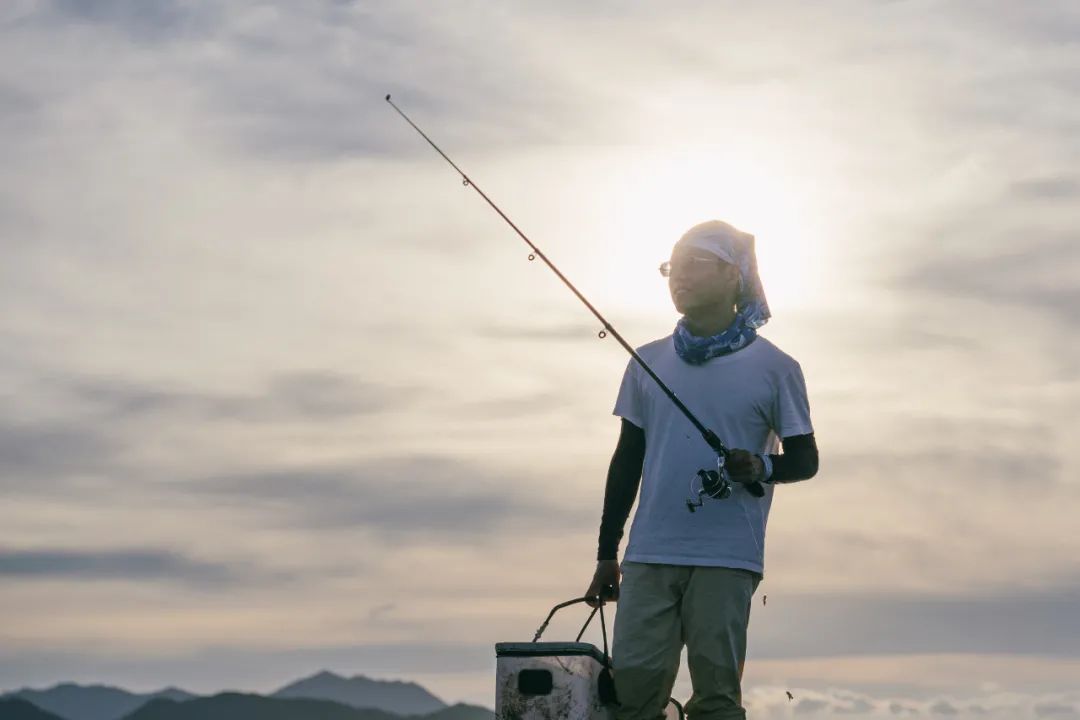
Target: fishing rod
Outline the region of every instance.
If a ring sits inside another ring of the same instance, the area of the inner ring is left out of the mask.
[[[609,333],[625,349],[699,432],[704,440],[717,454],[716,470],[699,469],[697,476],[701,482],[701,489],[696,500],[687,499],[687,508],[691,512],[702,505],[704,496],[723,499],[731,495],[731,482],[725,467],[730,451],[715,433],[701,422],[603,316],[545,255],[462,169],[458,167],[391,99],[391,94],[386,94],[385,99],[404,120],[410,125],[461,175],[463,186],[473,188],[531,249],[528,259],[532,261],[539,257],[603,325],[603,329],[597,335],[603,340]],[[759,482],[744,485],[749,492],[756,497],[763,497],[766,492]]]

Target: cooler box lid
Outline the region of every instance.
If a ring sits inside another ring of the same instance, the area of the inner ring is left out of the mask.
[[[600,663],[604,664],[604,655],[596,646],[589,643],[577,642],[504,642],[495,644],[496,657],[541,657],[574,655],[579,656],[590,656]]]

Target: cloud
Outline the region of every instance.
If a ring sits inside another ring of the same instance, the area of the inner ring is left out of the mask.
[[[478,418],[505,419],[517,417],[529,417],[552,412],[561,409],[565,409],[572,405],[572,401],[564,395],[557,392],[540,392],[522,396],[472,402],[461,405],[461,410],[471,416]]]
[[[166,581],[202,587],[218,587],[253,581],[253,575],[250,571],[227,565],[194,560],[172,551],[152,550],[112,550],[90,551],[35,549],[33,550],[0,550],[0,576],[23,581],[37,579],[69,579],[79,581],[129,580],[134,581]]]
[[[953,705],[947,701],[943,700],[940,700],[931,705],[929,709],[932,714],[948,716],[954,716],[959,714],[959,710]]]
[[[412,398],[412,391],[393,388],[386,385],[360,381],[345,374],[326,371],[308,371],[274,375],[269,379],[263,392],[251,395],[174,390],[167,386],[157,387],[124,379],[103,377],[75,378],[68,381],[75,400],[88,403],[96,409],[116,419],[169,414],[189,415],[202,420],[241,420],[251,422],[277,422],[334,420],[377,413],[391,406],[404,404]]]
[[[1076,12],[1076,7],[1067,0],[1056,0],[1034,7],[1018,7],[1006,0],[995,0],[986,5],[986,9],[992,12],[964,13],[973,19],[977,18],[980,26],[993,28],[999,35],[1031,40],[1051,46],[1072,43],[1080,32],[1080,13]]]
[[[549,142],[564,139],[568,125],[556,119],[567,114],[568,97],[547,84],[529,49],[534,44],[525,25],[507,32],[497,15],[461,6],[436,13],[418,12],[420,5],[374,7],[364,3],[240,4],[222,8],[199,7],[167,0],[133,4],[116,0],[88,5],[71,0],[53,0],[23,17],[15,28],[36,38],[65,34],[70,41],[64,56],[73,60],[79,46],[94,45],[103,32],[115,34],[110,56],[132,60],[154,56],[156,81],[185,99],[186,109],[200,121],[196,131],[212,133],[223,145],[242,155],[298,163],[314,163],[352,157],[377,157],[426,152],[424,144],[382,99],[388,92],[440,141],[450,149],[542,139]],[[461,122],[458,110],[485,107],[469,124]],[[492,46],[504,48],[499,62],[488,62]]]
[[[829,706],[829,701],[809,698],[804,698],[797,702],[793,710],[794,715],[812,715],[817,714],[822,710]]]
[[[744,703],[748,710],[748,716],[779,719],[794,715],[835,720],[852,716],[876,720],[885,718],[914,717],[956,718],[960,720],[973,720],[986,717],[1006,718],[1010,720],[1039,720],[1048,709],[1051,718],[1058,712],[1060,717],[1075,717],[1073,705],[1059,696],[997,691],[980,691],[967,696],[932,697],[928,699],[884,694],[863,694],[837,687],[809,690],[796,686],[790,689],[799,700],[791,708],[783,687],[774,685],[744,686]]]
[[[42,111],[42,100],[34,95],[31,91],[0,82],[0,127],[7,135],[19,135],[28,134],[33,128],[35,120],[39,118]],[[5,202],[4,211],[5,218],[11,212],[19,210],[16,206],[8,207]],[[0,200],[7,200],[2,195]]]
[[[596,508],[580,509],[554,503],[535,490],[539,480],[531,475],[499,474],[492,468],[450,456],[418,456],[378,458],[344,467],[276,470],[210,477],[178,486],[177,490],[206,497],[232,497],[270,510],[280,524],[321,529],[339,527],[368,532],[387,545],[434,543],[495,543],[503,533],[512,529],[515,537],[542,531],[546,533],[562,528],[575,530],[596,522]]]
[[[755,607],[751,656],[765,658],[887,654],[980,653],[1008,653],[1080,658],[1080,630],[1069,620],[1080,598],[1080,586],[1052,589],[1044,587],[1028,591],[946,595],[942,597],[923,597],[893,593],[879,595],[843,593],[825,596],[769,594],[769,605]]]
[[[558,325],[544,327],[533,324],[524,324],[513,326],[490,326],[478,328],[474,333],[480,337],[498,340],[533,340],[541,342],[557,341],[561,340],[576,341],[596,335],[598,331],[593,325],[577,322],[571,322]]]
[[[1066,200],[1080,195],[1080,179],[1073,175],[1063,175],[1028,179],[1015,182],[1012,186],[1012,192],[1023,199],[1039,199],[1051,201]]]
[[[70,500],[78,496],[95,500],[103,492],[124,492],[129,498],[144,498],[154,485],[145,479],[183,476],[192,457],[182,447],[200,446],[201,459],[191,465],[206,470],[217,464],[231,465],[226,447],[209,453],[217,438],[258,436],[263,443],[281,444],[276,438],[280,428],[307,427],[326,436],[347,432],[389,412],[400,412],[414,404],[417,396],[413,389],[363,381],[344,373],[325,371],[273,373],[255,393],[185,389],[177,383],[141,381],[116,376],[34,371],[13,396],[23,408],[16,416],[13,403],[0,412],[0,482],[10,492],[25,495],[52,495]]]
[[[1026,488],[1030,490],[1048,491],[1055,486],[1068,487],[1072,484],[1060,459],[1050,456],[1036,474],[1031,472],[1030,453],[1024,449],[1008,450],[990,439],[1011,430],[1012,435],[1038,433],[1039,427],[1021,429],[1007,423],[993,428],[994,423],[986,423],[982,435],[977,431],[978,422],[958,422],[938,417],[928,416],[921,418],[910,418],[911,425],[919,426],[918,433],[926,433],[927,439],[920,444],[921,450],[918,454],[881,452],[874,453],[844,452],[830,454],[827,459],[831,470],[842,483],[862,482],[860,478],[869,475],[901,481],[906,477],[950,477],[953,489],[978,490],[984,491]],[[938,442],[929,440],[936,430]]]
[[[857,714],[863,714],[869,712],[874,709],[875,704],[864,698],[854,698],[842,705],[838,705],[833,708],[833,712],[840,715]]]
[[[392,611],[397,607],[396,603],[385,603],[372,608],[368,614],[368,621],[374,621]]]
[[[18,423],[0,418],[0,480],[8,491],[40,485],[41,483],[56,484],[66,475],[98,472],[110,466],[117,453],[116,443],[97,427],[66,421]]]
[[[211,8],[195,6],[175,0],[150,0],[134,3],[123,0],[103,0],[93,3],[83,3],[76,0],[47,0],[38,5],[34,14],[24,18],[24,22],[46,26],[71,23],[86,23],[114,29],[135,40],[144,43],[159,43],[209,31],[214,15]]]
[[[1074,235],[1058,238],[1041,233],[1026,243],[989,252],[974,252],[962,256],[929,258],[915,265],[905,280],[907,285],[929,291],[944,299],[966,296],[992,306],[1011,305],[1034,314],[1050,315],[1069,328],[1080,323],[1080,289],[1073,280],[1075,270],[1080,267],[1080,245]]]

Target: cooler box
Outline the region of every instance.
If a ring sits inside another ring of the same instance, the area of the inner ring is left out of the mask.
[[[605,655],[594,645],[581,642],[507,642],[496,644],[497,669],[496,696],[496,720],[611,720],[613,716],[613,689],[609,674],[603,672],[605,668]]]

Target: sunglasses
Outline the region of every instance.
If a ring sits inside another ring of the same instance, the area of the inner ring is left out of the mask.
[[[660,264],[659,269],[661,276],[666,277],[670,277],[674,268],[684,269],[692,271],[698,271],[722,262],[719,258],[711,258],[695,256],[687,256],[674,261],[666,261]]]

